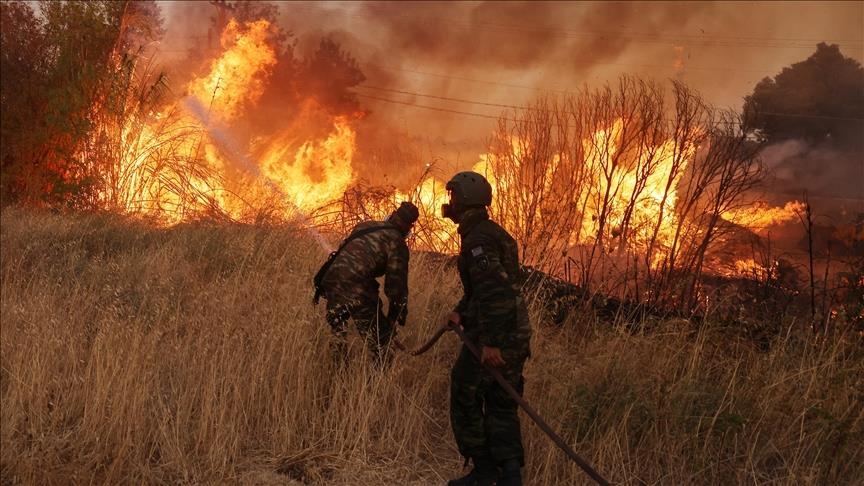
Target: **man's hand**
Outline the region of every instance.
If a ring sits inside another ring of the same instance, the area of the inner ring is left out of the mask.
[[[505,363],[501,353],[500,348],[487,346],[483,346],[481,353],[481,364],[487,364],[494,367],[499,367],[504,365]]]
[[[461,315],[454,311],[449,313],[446,317],[445,325],[453,325],[457,326],[461,325]]]

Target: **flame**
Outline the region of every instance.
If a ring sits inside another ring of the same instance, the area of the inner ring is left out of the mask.
[[[440,217],[440,209],[441,205],[448,202],[448,195],[445,189],[446,182],[438,180],[434,176],[428,175],[421,182],[411,195],[397,192],[397,199],[402,200],[412,200],[420,210],[420,217],[417,224],[418,239],[422,249],[446,252],[455,252],[459,248],[453,225],[448,221]]]
[[[772,267],[776,267],[776,262],[772,263],[770,267],[766,267],[766,264],[756,262],[753,258],[748,258],[741,260],[737,260],[734,264],[732,271],[728,273],[734,276],[738,276],[754,278],[760,280],[764,280],[772,273],[773,269]]]
[[[559,218],[561,206],[568,203],[585,208],[577,224],[581,224],[581,230],[571,232],[569,240],[559,244],[569,246],[613,241],[621,235],[625,224],[628,228],[627,248],[639,251],[654,235],[654,227],[658,228],[656,238],[661,246],[671,244],[679,218],[675,211],[677,200],[676,189],[688,163],[695,156],[696,146],[678,146],[674,140],[663,141],[659,146],[637,152],[620,153],[625,120],[619,118],[593,132],[582,141],[582,160],[564,160],[561,154],[553,154],[547,164],[539,164],[545,172],[542,176],[542,185],[533,186],[552,200],[539,202],[534,209],[514,211],[502,216],[502,224],[509,229],[526,227],[531,220],[544,219],[553,221]],[[528,142],[517,137],[509,137],[509,152],[502,154],[485,153],[472,169],[486,176],[493,188],[493,196],[518,188],[520,174],[525,167],[525,158],[533,150]],[[561,192],[567,197],[574,197],[571,201],[559,200],[553,186],[558,170],[572,170],[573,164],[581,164],[591,175],[582,188]],[[652,256],[655,266],[663,259],[663,253],[657,253]]]
[[[786,203],[784,207],[770,207],[766,202],[757,202],[748,208],[737,208],[723,213],[722,216],[726,220],[747,228],[758,233],[766,229],[795,219],[805,211],[805,203],[798,201],[791,201]]]
[[[255,104],[263,93],[270,68],[276,63],[275,51],[267,44],[266,40],[270,25],[265,19],[245,24],[245,29],[239,23],[232,19],[226,27],[221,37],[221,44],[224,50],[221,56],[212,63],[210,72],[207,76],[192,81],[188,87],[189,93],[202,101],[207,100],[212,102],[212,109],[226,120],[233,120],[241,114],[246,106]]]
[[[244,115],[258,106],[277,60],[274,48],[268,43],[269,23],[264,20],[242,23],[231,20],[221,36],[222,52],[210,63],[208,72],[186,85],[187,98],[143,122],[132,122],[123,130],[124,144],[133,147],[120,158],[117,181],[105,197],[129,212],[157,216],[170,225],[204,211],[217,210],[234,219],[247,219],[263,208],[285,219],[311,214],[342,198],[358,181],[352,163],[356,150],[356,117],[327,115],[313,100],[303,104],[300,113],[272,136],[242,143],[232,136]],[[497,216],[505,229],[525,228],[534,217],[555,219],[558,205],[564,203],[579,207],[582,213],[568,239],[560,243],[565,246],[617,242],[638,254],[655,237],[661,247],[671,245],[681,216],[676,214],[677,186],[697,147],[681,146],[671,139],[637,153],[622,143],[627,120],[617,119],[587,135],[581,142],[581,161],[568,160],[564,154],[551,155],[542,175],[544,194],[555,194],[555,174],[581,163],[591,171],[588,184],[573,193],[573,201],[549,200],[535,206],[533,215],[522,208]],[[453,224],[438,217],[440,205],[446,201],[445,183],[428,173],[411,192],[393,191],[363,208],[363,216],[383,219],[402,200],[410,200],[419,206],[421,216],[416,227],[417,249],[453,252],[458,246]],[[528,140],[510,136],[506,154],[482,153],[472,169],[486,176],[493,188],[493,197],[521,189],[523,172],[531,168],[525,163],[533,148]],[[728,212],[723,217],[750,227],[765,227],[790,218],[804,206],[795,201],[784,208],[759,207]],[[656,253],[652,265],[657,265],[664,255]],[[318,129],[315,136],[308,136],[310,125]],[[626,239],[619,237],[627,226]]]
[[[268,140],[256,140],[255,147],[242,145],[233,135],[233,126],[247,111],[255,109],[263,94],[276,59],[274,48],[268,44],[269,23],[264,19],[243,24],[231,19],[221,37],[222,53],[211,62],[207,73],[191,81],[186,88],[187,98],[177,101],[167,110],[171,116],[153,118],[142,128],[131,122],[124,129],[124,143],[134,147],[118,163],[122,181],[104,195],[105,199],[114,199],[126,212],[152,215],[171,225],[199,212],[217,210],[232,218],[242,219],[262,208],[275,210],[280,217],[291,218],[339,197],[355,179],[351,163],[355,149],[355,131],[349,117],[332,117],[327,134],[302,140],[296,132],[297,124],[293,123]],[[316,109],[314,103],[304,103],[304,111]]]
[[[262,173],[282,190],[296,207],[305,212],[310,211],[336,198],[340,197],[353,181],[354,177],[350,163],[355,151],[355,133],[344,116],[334,119],[333,130],[326,139],[319,141],[306,141],[295,151],[291,150],[288,142],[293,134],[284,132],[269,146],[262,157]]]
[[[639,168],[646,163],[647,153],[628,165],[620,165],[613,167],[611,161],[617,154],[624,121],[617,118],[610,128],[597,130],[591,140],[582,141],[589,160],[600,160],[600,167],[612,167],[613,177],[597,179],[597,184],[591,187],[587,208],[590,214],[599,215],[605,206],[606,225],[612,228],[612,233],[617,232],[624,222],[625,211],[635,194],[635,204],[632,211],[630,226],[634,228],[647,228],[661,215],[659,234],[661,242],[668,243],[673,237],[677,219],[674,209],[677,201],[676,187],[688,163],[695,153],[695,146],[684,147],[683,164],[672,174],[676,145],[674,140],[666,140],[653,154],[657,161],[655,169],[648,174],[643,187],[639,188],[640,180]],[[579,243],[589,243],[600,230],[598,218],[583,218],[583,229]],[[606,200],[606,194],[610,195],[611,200]],[[642,238],[647,238],[648,234],[642,234]]]

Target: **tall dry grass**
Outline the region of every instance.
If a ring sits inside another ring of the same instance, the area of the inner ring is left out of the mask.
[[[458,345],[452,334],[421,358],[398,357],[389,373],[371,372],[362,344],[354,338],[350,374],[336,374],[327,351],[329,335],[320,311],[310,304],[310,278],[325,254],[312,237],[289,227],[187,224],[164,230],[109,215],[60,215],[8,209],[2,212],[0,375],[0,469],[3,484],[101,483],[106,484],[440,484],[460,472],[461,461],[451,439],[447,412],[449,369]],[[833,338],[813,343],[790,331],[765,352],[711,328],[670,321],[651,335],[627,333],[624,326],[600,323],[586,315],[557,330],[546,325],[534,310],[536,336],[526,374],[526,398],[608,480],[622,484],[857,484],[864,482],[864,406],[864,353],[860,344]],[[414,346],[437,327],[438,317],[458,299],[458,280],[452,270],[419,255],[412,259],[410,317],[401,339]],[[588,479],[523,415],[523,428],[528,456],[527,485],[584,484]]]

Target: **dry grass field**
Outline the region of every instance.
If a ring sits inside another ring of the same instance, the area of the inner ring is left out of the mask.
[[[442,484],[462,470],[450,433],[447,412],[449,368],[457,351],[457,336],[447,335],[431,352],[415,358],[401,354],[386,374],[371,372],[360,342],[354,338],[350,373],[337,374],[329,360],[323,309],[311,306],[310,278],[326,254],[306,232],[286,227],[191,223],[164,229],[110,215],[67,215],[8,209],[2,212],[0,375],[0,472],[3,484],[360,484],[411,485]],[[864,351],[860,342],[837,335],[814,341],[793,322],[766,352],[707,323],[673,321],[649,334],[627,333],[622,323],[601,322],[587,314],[558,328],[543,322],[539,308],[533,310],[535,337],[526,373],[526,399],[606,478],[616,484],[760,484],[783,485],[864,484]],[[411,263],[409,321],[399,338],[415,347],[437,328],[441,314],[457,301],[460,290],[455,272],[417,254]],[[590,480],[523,413],[523,429],[528,457],[525,476],[528,485],[588,484]]]

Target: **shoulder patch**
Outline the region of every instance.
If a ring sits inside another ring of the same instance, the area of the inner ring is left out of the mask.
[[[474,258],[478,257],[484,254],[482,246],[478,246],[471,249],[471,253]]]
[[[483,271],[489,270],[488,269],[490,264],[488,256],[484,255],[483,255],[476,259],[478,267],[478,268]]]

